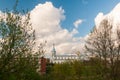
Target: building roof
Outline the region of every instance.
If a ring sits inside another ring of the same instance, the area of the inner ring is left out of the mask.
[[[66,55],[68,54],[64,54],[62,55],[56,55],[56,57],[76,57],[78,55],[72,54]]]

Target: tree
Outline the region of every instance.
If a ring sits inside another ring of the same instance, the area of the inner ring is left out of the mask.
[[[51,72],[51,75],[53,79],[51,80],[74,80],[75,78],[74,74],[75,76],[75,70],[74,70],[71,62],[64,62],[66,63],[58,64],[54,64],[53,68]]]
[[[93,30],[89,36],[88,40],[85,42],[87,43],[86,46],[86,50],[93,55],[97,56],[100,60],[101,64],[101,66],[104,66],[103,70],[101,70],[102,72],[101,76],[105,78],[103,79],[109,79],[116,80],[117,76],[115,76],[117,73],[117,71],[115,71],[119,66],[116,64],[115,66],[116,61],[119,61],[120,51],[120,44],[118,43],[120,39],[119,37],[120,33],[119,35],[120,29],[119,31],[118,29],[116,34],[113,30],[114,25],[113,27],[112,23],[111,25],[110,22],[106,19],[102,21],[100,25],[101,26],[95,26]],[[116,44],[117,42],[117,46]]]
[[[12,80],[38,80],[35,77],[39,74],[36,71],[36,70],[38,67],[38,60],[37,56],[39,56],[38,53],[33,51],[33,49],[35,42],[35,34],[34,36],[35,31],[33,30],[32,29],[31,25],[29,21],[30,17],[28,16],[30,15],[29,13],[23,16],[18,12],[17,11],[13,12],[6,11],[3,16],[4,17],[0,18],[0,79],[5,80],[11,79]]]

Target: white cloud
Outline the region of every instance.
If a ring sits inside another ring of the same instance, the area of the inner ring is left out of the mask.
[[[66,17],[63,15],[64,11],[62,8],[60,8],[58,9],[53,6],[51,2],[47,2],[44,4],[40,4],[35,7],[31,12],[31,21],[34,29],[36,29],[37,34],[40,34],[39,37],[48,36],[50,34],[60,30],[61,28],[59,25],[61,20],[62,20]]]
[[[117,24],[118,26],[120,23],[120,3],[119,3],[115,6],[116,7],[112,9],[114,10],[110,10],[112,11],[105,15],[101,12],[99,13],[98,14],[95,19],[95,25],[98,26],[99,26],[101,22],[103,19],[107,19],[112,25],[113,23],[114,28],[113,26],[113,30],[117,28]]]
[[[75,28],[79,28],[77,27],[84,21],[80,19],[77,20],[73,23],[75,27]]]
[[[4,13],[0,11],[0,18],[2,18],[3,14]]]
[[[104,18],[104,14],[101,12],[99,13],[98,14],[95,19],[95,25],[98,26],[99,26],[99,25]]]
[[[74,35],[79,33],[77,29],[74,28],[71,33],[72,34]]]
[[[98,13],[98,14],[95,19],[95,24],[97,28],[99,28],[100,31],[100,28],[98,27],[102,26],[100,24],[104,19],[108,20],[109,24],[113,25],[112,26],[112,32],[111,36],[112,34],[112,39],[116,39],[116,35],[117,29],[120,29],[120,3],[119,3],[107,14],[103,14],[102,12]]]
[[[83,45],[82,43],[81,45],[81,38],[79,37],[74,37],[75,34],[80,33],[77,30],[78,25],[83,21],[79,19],[76,23],[75,21],[76,28],[74,29],[70,32],[66,29],[63,29],[60,24],[61,24],[61,21],[65,19],[64,11],[61,7],[59,8],[54,7],[52,3],[50,2],[45,2],[47,3],[37,5],[30,13],[31,13],[30,18],[31,18],[30,22],[31,20],[32,25],[36,32],[36,39],[37,39],[36,41],[38,44],[43,41],[46,40],[47,42],[47,48],[46,46],[47,52],[45,52],[51,54],[52,46],[53,43],[55,43],[56,47],[55,45],[58,54],[67,53],[72,53],[75,49],[79,50],[82,49]]]

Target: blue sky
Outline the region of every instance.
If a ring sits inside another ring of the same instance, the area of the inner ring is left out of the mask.
[[[78,19],[80,19],[84,20],[82,24],[80,24],[78,30],[79,32],[80,33],[75,36],[80,36],[82,37],[89,33],[92,29],[94,25],[94,19],[97,15],[99,12],[103,12],[104,14],[108,13],[114,8],[117,3],[119,3],[119,0],[19,0],[18,7],[18,9],[23,10],[29,10],[29,11],[33,9],[37,4],[44,3],[47,1],[48,1],[52,2],[54,6],[58,8],[62,6],[63,10],[64,8],[65,14],[64,12],[65,17],[66,17],[64,21],[61,22],[62,29],[63,28],[65,28],[69,30],[70,31],[72,30],[74,26],[73,23],[75,21]],[[11,10],[15,2],[15,0],[0,0],[0,10],[2,11],[6,9],[6,8]]]

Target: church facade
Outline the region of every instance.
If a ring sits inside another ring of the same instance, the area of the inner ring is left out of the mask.
[[[53,44],[53,48],[51,52],[52,53],[51,62],[54,63],[62,63],[66,61],[69,61],[72,60],[70,61],[74,60],[78,60],[79,58],[80,57],[76,54],[70,54],[58,55],[56,52],[55,46]]]

